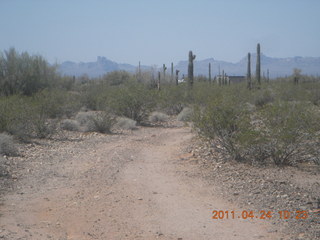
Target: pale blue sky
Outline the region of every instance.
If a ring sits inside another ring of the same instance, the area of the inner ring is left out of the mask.
[[[19,51],[27,51],[32,54],[40,54],[50,61],[60,63],[66,60],[77,61],[95,61],[97,56],[104,56],[115,61],[137,65],[139,60],[144,64],[155,64],[160,65],[187,59],[189,49],[193,51],[199,60],[213,57],[218,60],[237,62],[249,52],[255,52],[256,44],[260,42],[263,54],[274,57],[311,56],[320,57],[320,0],[314,0],[0,0],[0,50],[5,50],[13,46]]]

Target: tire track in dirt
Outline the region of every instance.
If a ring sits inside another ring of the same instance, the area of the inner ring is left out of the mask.
[[[55,172],[60,173],[49,177],[45,183],[39,185],[36,192],[31,190],[22,195],[17,191],[7,195],[3,204],[0,209],[3,215],[0,219],[0,236],[4,239],[57,239],[61,240],[98,239],[193,239],[279,239],[275,232],[270,233],[270,224],[261,220],[256,221],[235,219],[231,220],[211,220],[211,210],[238,210],[237,206],[232,205],[217,196],[212,188],[202,181],[200,177],[187,177],[183,172],[188,170],[188,166],[181,163],[182,147],[189,142],[193,135],[188,127],[180,128],[141,128],[129,135],[117,137],[113,136],[107,136],[91,143],[84,142],[75,155],[43,166],[45,168],[53,168]],[[32,178],[37,178],[37,173],[33,176],[21,182],[27,188]],[[66,146],[65,152],[72,149],[74,145]],[[103,141],[109,138],[113,141]],[[63,150],[59,156],[64,156]]]

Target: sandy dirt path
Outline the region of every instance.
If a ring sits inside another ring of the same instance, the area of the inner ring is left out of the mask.
[[[189,127],[176,127],[174,128],[142,128],[127,135],[104,136],[96,140],[90,140],[77,143],[65,144],[63,149],[58,150],[54,148],[47,154],[39,154],[33,157],[34,162],[41,162],[41,165],[34,165],[34,169],[28,169],[29,174],[19,181],[18,189],[6,195],[0,207],[1,212],[0,221],[0,238],[13,240],[22,239],[47,239],[68,240],[97,239],[173,239],[177,240],[236,239],[281,239],[276,233],[270,230],[273,226],[266,220],[255,219],[251,220],[233,219],[215,220],[211,219],[213,210],[242,210],[222,199],[214,192],[214,183],[208,184],[200,178],[187,176],[186,172],[194,170],[182,160],[189,157],[188,153],[183,152],[183,148],[193,136]],[[47,157],[51,159],[49,163],[41,160]]]

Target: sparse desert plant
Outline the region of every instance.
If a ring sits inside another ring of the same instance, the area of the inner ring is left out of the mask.
[[[0,133],[0,154],[5,155],[12,156],[16,156],[18,153],[18,151],[16,147],[15,146],[14,141],[12,136],[4,133]]]
[[[193,114],[193,110],[191,108],[187,107],[186,107],[178,114],[177,119],[179,121],[191,121],[192,115]]]
[[[137,125],[137,122],[131,119],[123,117],[121,117],[117,119],[117,123],[115,124],[118,128],[126,130],[133,130],[137,128],[136,123]]]
[[[70,119],[65,119],[60,122],[60,125],[61,129],[69,131],[79,131],[80,129],[80,123],[79,125],[78,121]]]
[[[114,115],[107,111],[102,111],[100,112],[96,112],[92,117],[91,115],[90,121],[89,121],[87,126],[87,130],[93,132],[107,133],[111,133],[111,130],[114,125],[116,122],[116,118]]]
[[[0,177],[5,177],[9,175],[8,169],[6,167],[6,160],[1,154],[0,156]]]
[[[164,122],[168,120],[169,118],[169,116],[163,113],[159,112],[152,112],[150,116],[149,117],[149,121],[152,122]]]

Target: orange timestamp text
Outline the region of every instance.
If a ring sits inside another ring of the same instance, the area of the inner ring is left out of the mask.
[[[299,220],[302,219],[307,219],[308,217],[308,211],[300,210],[290,211],[286,210],[278,211],[267,211],[263,210],[259,211],[247,210],[238,211],[232,210],[231,211],[227,210],[213,210],[212,212],[212,216],[211,218],[216,220],[223,219],[270,219],[274,218],[283,219],[295,219]]]

